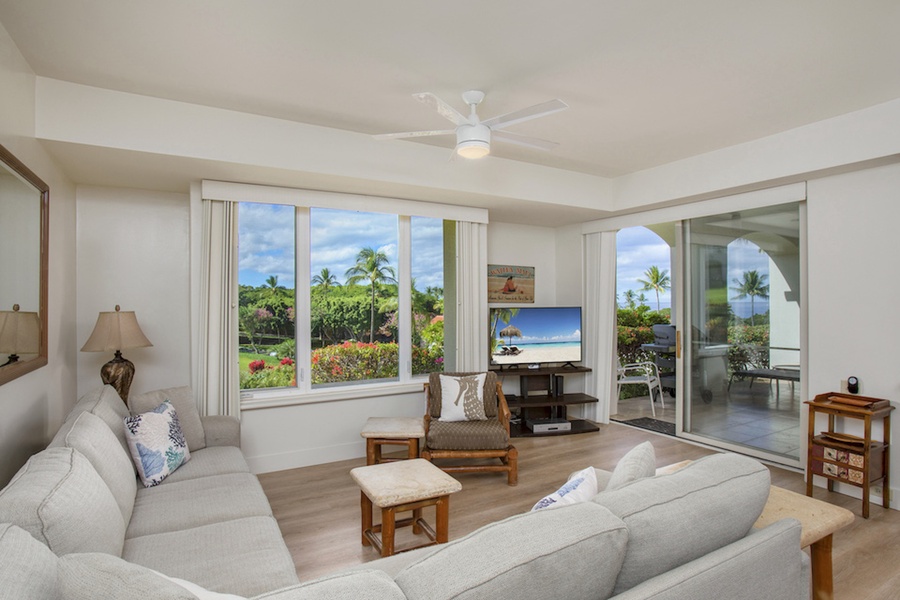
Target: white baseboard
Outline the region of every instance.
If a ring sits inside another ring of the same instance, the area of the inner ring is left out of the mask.
[[[366,454],[366,448],[364,439],[356,442],[305,449],[282,453],[258,456],[248,456],[247,459],[252,473],[257,474],[284,470],[333,462],[357,458],[364,458]]]

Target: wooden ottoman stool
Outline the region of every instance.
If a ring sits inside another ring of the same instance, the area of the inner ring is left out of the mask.
[[[370,417],[361,431],[361,436],[366,439],[366,450],[367,466],[402,459],[382,458],[382,445],[399,445],[408,447],[408,459],[419,457],[419,439],[425,437],[423,418],[389,417]]]
[[[349,472],[361,490],[362,544],[366,546],[373,545],[380,551],[383,558],[395,554],[394,539],[396,528],[412,525],[414,534],[425,533],[431,541],[413,548],[417,548],[447,542],[449,526],[449,495],[461,490],[461,483],[424,459],[413,459],[354,468]],[[435,505],[435,530],[422,517],[422,508]],[[373,526],[373,504],[381,509],[381,524]],[[396,521],[396,512],[412,511],[412,517]]]

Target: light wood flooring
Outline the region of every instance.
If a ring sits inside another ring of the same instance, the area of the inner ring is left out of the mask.
[[[456,539],[488,523],[529,510],[538,499],[558,488],[570,473],[590,465],[610,470],[629,449],[648,439],[654,445],[658,466],[701,457],[714,451],[674,438],[614,423],[600,426],[600,432],[568,436],[514,439],[519,452],[519,486],[509,487],[503,474],[455,474],[464,487],[450,498],[450,540]],[[349,475],[349,469],[365,464],[364,458],[259,475],[302,582],[331,572],[377,559],[377,551],[360,543],[359,491]],[[869,519],[861,519],[861,501],[817,488],[814,497],[848,508],[858,516],[853,524],[835,535],[833,553],[834,561],[835,597],[839,600],[879,600],[900,599],[900,512],[872,505]],[[770,466],[773,484],[801,493],[805,490],[802,474]],[[398,546],[418,543],[407,528],[398,531]],[[433,510],[426,509],[426,519],[433,521]]]

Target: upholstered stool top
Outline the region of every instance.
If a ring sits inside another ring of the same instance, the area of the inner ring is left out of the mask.
[[[349,473],[373,504],[381,508],[393,506],[446,495],[460,491],[462,486],[458,481],[424,459],[413,459],[354,468]]]
[[[398,417],[370,417],[367,421],[361,432],[361,437],[366,438],[401,439],[408,438],[420,438],[425,436],[423,421],[421,417],[416,418]]]

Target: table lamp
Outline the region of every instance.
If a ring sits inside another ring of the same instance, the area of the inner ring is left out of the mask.
[[[14,304],[11,311],[0,311],[0,354],[8,355],[7,362],[0,366],[5,366],[17,362],[20,354],[39,354],[41,323],[37,312],[20,311],[20,304]]]
[[[121,311],[117,304],[114,312],[100,312],[92,334],[82,348],[83,352],[102,352],[115,351],[115,356],[101,368],[101,378],[104,384],[108,384],[114,387],[122,400],[126,403],[133,378],[135,369],[132,362],[122,357],[121,350],[126,349],[153,346],[142,331],[133,311]]]

